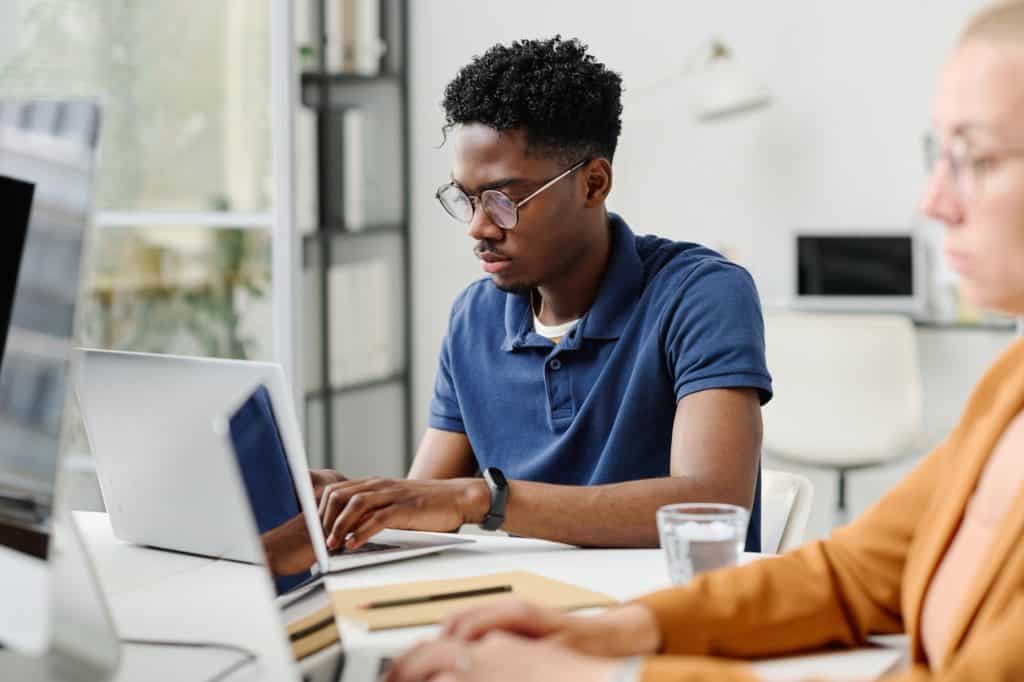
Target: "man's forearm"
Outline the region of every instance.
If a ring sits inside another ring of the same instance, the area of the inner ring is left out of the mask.
[[[693,501],[711,501],[737,504],[749,508],[752,502],[750,493],[720,492],[711,491],[687,477],[668,477],[597,486],[569,486],[511,480],[509,498],[503,530],[513,534],[593,547],[657,547],[659,543],[656,522],[656,510],[666,504]],[[489,492],[484,481],[474,481],[467,515],[470,521],[480,522],[488,510],[490,499]]]

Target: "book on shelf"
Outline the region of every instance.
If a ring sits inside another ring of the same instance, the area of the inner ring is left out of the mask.
[[[397,368],[396,350],[400,342],[391,328],[395,294],[388,264],[381,259],[333,266],[328,273],[329,305],[329,371],[332,384],[339,387],[373,380],[392,374]]]
[[[329,72],[369,76],[378,74],[380,58],[387,48],[380,36],[381,24],[379,0],[326,0],[324,34],[326,41],[325,63]]]
[[[344,203],[343,207],[345,228],[352,231],[362,230],[366,225],[367,182],[365,158],[366,120],[365,114],[360,108],[349,108],[342,114],[343,141],[342,178]]]

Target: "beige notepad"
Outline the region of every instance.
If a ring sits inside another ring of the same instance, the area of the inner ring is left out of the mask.
[[[321,650],[340,640],[331,605],[328,604],[315,612],[290,624],[287,628],[293,651],[296,660],[301,660],[312,654]]]
[[[606,595],[525,571],[515,571],[464,578],[415,582],[366,588],[332,591],[331,596],[337,617],[363,624],[368,630],[376,630],[433,624],[438,623],[451,613],[513,596],[541,606],[566,610],[613,605],[617,602]],[[368,603],[485,588],[499,585],[512,585],[512,592],[445,600],[411,605],[371,609],[365,607]]]

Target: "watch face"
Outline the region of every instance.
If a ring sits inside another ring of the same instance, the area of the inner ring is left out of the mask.
[[[487,469],[487,472],[493,482],[497,487],[502,488],[507,487],[507,481],[500,469],[492,467]]]

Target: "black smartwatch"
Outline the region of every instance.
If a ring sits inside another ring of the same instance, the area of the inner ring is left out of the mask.
[[[483,471],[483,477],[490,491],[491,498],[490,507],[479,526],[485,530],[492,531],[500,528],[504,522],[509,490],[508,482],[500,469],[493,467],[489,467]]]

